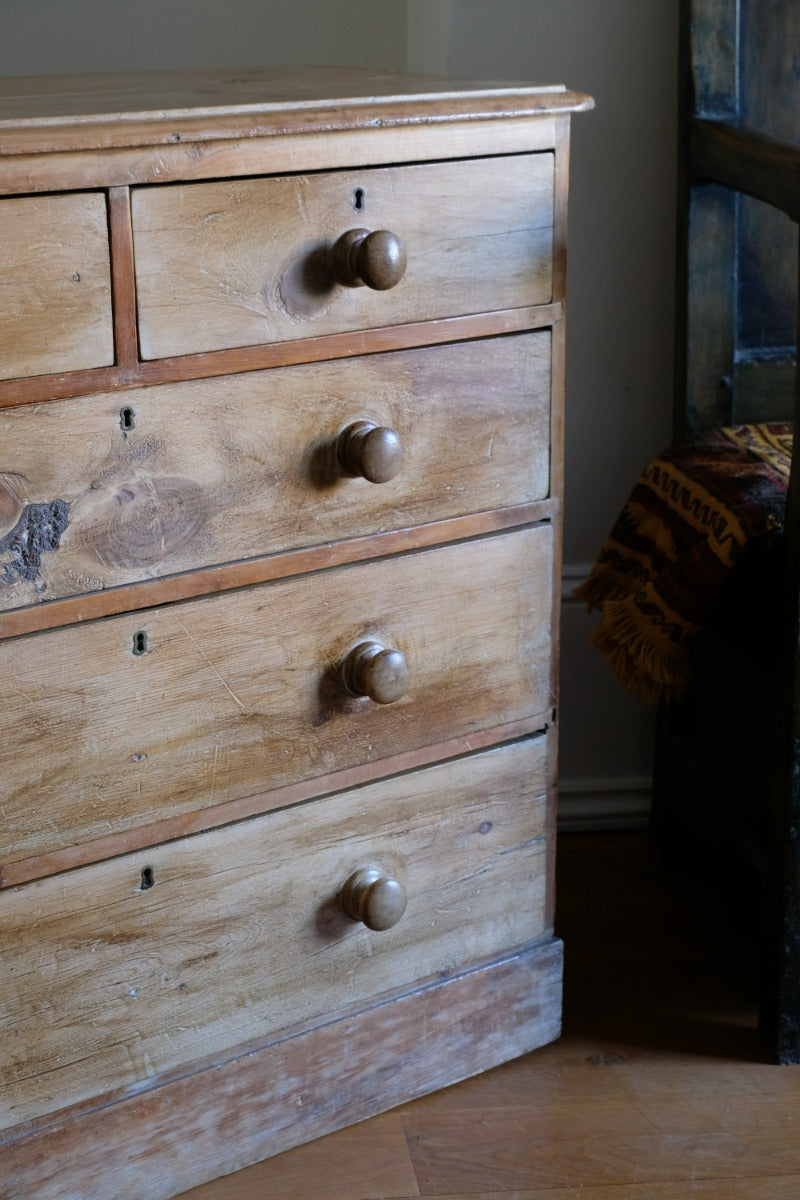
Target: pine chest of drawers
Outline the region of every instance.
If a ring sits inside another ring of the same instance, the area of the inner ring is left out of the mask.
[[[464,86],[351,71],[308,71],[3,82],[0,98],[0,807],[0,1064],[0,1193],[4,1197],[163,1197],[527,1051],[559,1034],[561,947],[553,935],[555,738],[567,172],[569,116],[591,102],[562,88]]]

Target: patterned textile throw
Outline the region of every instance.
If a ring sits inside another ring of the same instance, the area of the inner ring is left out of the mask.
[[[681,697],[689,680],[691,639],[711,616],[746,548],[782,529],[792,446],[792,424],[774,423],[711,430],[666,450],[648,465],[633,490],[587,580],[576,591],[576,596],[603,614],[591,641],[606,655],[618,679],[633,693],[648,701]]]

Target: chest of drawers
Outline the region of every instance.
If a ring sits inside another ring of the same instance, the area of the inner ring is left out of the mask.
[[[0,872],[0,1195],[15,1198],[163,1197],[506,1060],[557,1037],[560,1020],[560,942],[553,936],[556,697],[568,130],[571,115],[591,102],[562,88],[491,86],[317,70],[3,82],[0,92]]]

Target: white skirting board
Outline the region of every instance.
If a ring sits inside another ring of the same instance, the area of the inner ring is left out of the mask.
[[[652,780],[648,777],[607,780],[561,780],[558,791],[558,833],[641,829],[649,826]]]

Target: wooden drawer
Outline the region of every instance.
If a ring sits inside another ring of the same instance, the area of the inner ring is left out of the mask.
[[[152,388],[0,412],[0,608],[7,609],[200,567],[541,499],[549,488],[550,333],[544,332]],[[395,430],[401,440],[402,460],[393,478],[379,484],[346,474],[337,457],[337,437],[359,420]]]
[[[140,188],[132,196],[141,357],[151,359],[542,303],[551,300],[554,155],[544,153],[408,166]],[[401,281],[387,291],[337,283],[330,253],[342,233],[354,228],[390,231],[400,239],[407,253],[407,269]]]
[[[550,626],[552,595],[552,533],[549,524],[374,563],[358,565],[5,642],[0,647],[0,673],[7,682],[0,705],[3,739],[0,762],[3,785],[2,861],[23,859],[127,830],[132,836],[140,826],[324,775],[405,751],[545,713],[551,703]],[[392,704],[347,694],[341,683],[342,665],[353,648],[370,640],[402,651],[411,671],[406,695]]]
[[[412,987],[419,980],[457,971],[545,936],[548,919],[545,738],[537,738],[365,787],[359,790],[25,885],[1,896],[0,941],[4,948],[0,992],[0,1041],[3,1064],[0,1128],[118,1089],[134,1089],[230,1048],[265,1040],[292,1026],[327,1019],[383,993]],[[342,915],[337,897],[346,879],[367,865],[396,879],[408,894],[407,908],[395,927],[376,933]]]
[[[105,197],[99,193],[0,199],[0,380],[109,365],[114,362],[114,351],[106,206]]]

